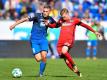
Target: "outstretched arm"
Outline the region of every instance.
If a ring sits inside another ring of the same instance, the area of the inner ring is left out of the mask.
[[[94,30],[93,28],[86,24],[82,22],[80,22],[80,25],[86,28],[94,33],[95,33],[95,34],[100,41],[101,39],[102,41],[103,37],[99,32]]]
[[[89,30],[93,32],[94,34],[96,32],[93,28],[86,24],[82,22],[80,22],[80,25]]]
[[[16,25],[17,25],[24,22],[29,20],[27,16],[26,18],[21,18],[23,19],[19,20],[9,27],[10,30],[14,29]]]

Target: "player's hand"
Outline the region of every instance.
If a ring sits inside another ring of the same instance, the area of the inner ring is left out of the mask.
[[[16,25],[12,25],[8,28],[11,30],[16,27],[14,26]]]
[[[102,40],[103,38],[103,37],[99,32],[95,32],[96,35],[99,40]]]

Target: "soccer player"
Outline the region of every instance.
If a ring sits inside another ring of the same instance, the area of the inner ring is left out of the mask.
[[[11,31],[14,27],[15,29],[15,26],[26,21],[33,21],[33,24],[31,32],[31,39],[30,37],[31,46],[33,53],[34,56],[36,61],[38,62],[41,61],[40,64],[40,69],[39,76],[42,76],[46,66],[46,57],[48,49],[48,42],[46,38],[47,34],[48,25],[50,22],[50,25],[56,22],[54,20],[53,18],[49,16],[50,10],[50,6],[44,6],[43,11],[42,13],[35,13],[35,16],[31,16],[23,18],[12,25],[11,24],[10,29]]]
[[[93,55],[93,60],[96,60],[97,50],[97,44],[98,46],[97,38],[95,34],[88,30],[87,30],[86,34],[88,37],[87,45],[86,52],[86,56],[87,58],[85,59],[89,60],[90,58],[91,48],[92,50],[92,54],[93,52],[92,57]],[[99,21],[93,21],[92,26],[93,29],[97,31],[98,31],[99,26],[100,28]]]
[[[63,8],[60,13],[61,17],[59,20],[56,25],[54,25],[56,24],[52,25],[57,27],[60,26],[61,28],[60,34],[57,46],[58,54],[59,52],[60,57],[64,58],[65,62],[69,68],[79,76],[82,77],[82,75],[78,69],[75,62],[74,61],[69,53],[70,48],[74,47],[73,46],[75,36],[75,32],[76,26],[78,26],[79,25],[84,27],[85,28],[86,28],[94,33],[98,38],[102,37],[101,34],[92,29],[91,27],[80,21],[82,20],[75,18],[71,18],[69,14],[69,11],[65,8]]]

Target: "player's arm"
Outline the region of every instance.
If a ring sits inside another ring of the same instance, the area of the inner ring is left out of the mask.
[[[93,28],[86,24],[82,22],[81,23],[80,25],[86,28],[94,33],[95,33],[95,34],[100,41],[101,39],[102,41],[103,37],[99,32],[94,30]]]
[[[15,26],[19,24],[29,20],[27,16],[26,18],[23,18],[19,20],[9,27],[10,29],[11,30],[15,28]]]
[[[19,20],[9,27],[10,29],[11,30],[15,28],[15,26],[21,23],[28,21],[32,21],[37,19],[37,14],[33,15],[35,16],[30,16],[23,18]]]
[[[53,28],[59,28],[61,25],[61,20],[60,20],[57,22],[53,19],[51,23],[48,23],[48,27]]]
[[[99,32],[94,30],[93,28],[88,25],[84,23],[79,20],[76,22],[80,23],[78,24],[89,30],[93,32],[94,34],[95,32],[95,34],[99,40],[102,40],[103,37],[102,36]]]
[[[58,28],[56,26],[56,22],[52,23],[50,23],[48,24],[49,28]]]
[[[57,27],[56,26],[56,21],[52,18],[51,18],[48,20],[43,21],[45,22],[46,27],[53,28]]]
[[[49,20],[45,20],[45,25],[50,28],[56,28],[56,24],[57,24],[55,20],[54,20],[51,16]]]

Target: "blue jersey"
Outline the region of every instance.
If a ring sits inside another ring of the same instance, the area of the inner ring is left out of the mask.
[[[31,40],[35,40],[36,38],[36,40],[46,38],[47,34],[47,30],[48,26],[45,25],[44,20],[46,19],[50,22],[48,23],[53,23],[56,21],[51,17],[49,16],[46,18],[44,18],[42,13],[36,13],[35,16],[31,17],[33,16],[29,16],[29,21],[33,21],[33,24],[31,32]]]

